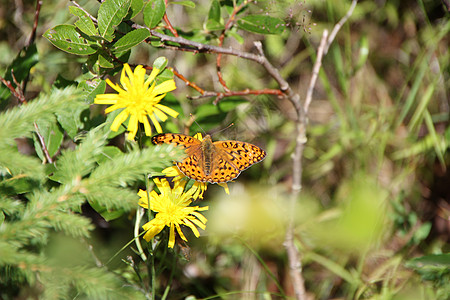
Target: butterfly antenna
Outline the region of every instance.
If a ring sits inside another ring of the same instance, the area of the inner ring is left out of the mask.
[[[234,126],[234,123],[230,123],[227,127],[221,129],[211,134],[212,135],[219,133],[228,129],[232,126]]]
[[[195,119],[195,117],[191,112],[190,115],[191,119],[190,124],[195,123],[203,132],[205,136],[206,134],[206,132],[204,130]]]

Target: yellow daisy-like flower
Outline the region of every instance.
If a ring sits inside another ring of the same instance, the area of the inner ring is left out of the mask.
[[[149,193],[150,197],[150,202],[145,191],[141,190],[137,193],[141,197],[139,200],[139,205],[149,210],[149,201],[150,203],[150,209],[157,213],[154,219],[142,226],[146,232],[144,236],[145,240],[149,241],[166,227],[167,225],[170,229],[168,248],[173,248],[175,243],[175,227],[180,237],[185,241],[187,240],[181,229],[180,225],[188,226],[193,232],[196,237],[200,236],[199,232],[197,228],[205,229],[207,220],[199,211],[204,211],[209,209],[209,207],[189,206],[196,191],[192,188],[184,193],[185,182],[181,181],[176,181],[172,189],[169,183],[166,179],[154,179],[154,181],[160,191],[161,194],[156,193],[154,190]]]
[[[135,68],[133,73],[128,64],[124,64],[120,80],[121,86],[113,83],[108,79],[105,81],[119,94],[100,94],[96,96],[94,103],[99,104],[113,104],[105,110],[105,113],[109,113],[118,109],[123,109],[116,117],[111,126],[111,131],[117,131],[122,123],[130,117],[127,130],[129,131],[128,139],[133,140],[136,135],[139,123],[144,123],[145,135],[151,136],[152,132],[148,117],[150,119],[158,133],[162,133],[162,129],[158,120],[166,121],[169,115],[175,118],[178,116],[178,112],[166,106],[159,104],[161,100],[167,93],[176,89],[175,81],[173,79],[165,81],[160,84],[156,85],[155,79],[160,70],[156,68],[153,69],[149,77],[145,79],[146,70],[140,64]]]

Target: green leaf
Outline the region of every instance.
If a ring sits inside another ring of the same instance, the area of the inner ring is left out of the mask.
[[[106,82],[100,79],[95,79],[91,80],[86,80],[79,83],[78,88],[83,89],[82,96],[88,104],[93,104],[96,95],[104,93],[106,89]]]
[[[109,210],[96,201],[90,201],[90,206],[107,221],[109,222],[110,221],[118,218],[124,214],[125,212],[126,211],[122,209],[118,210]]]
[[[262,34],[280,34],[284,31],[284,27],[280,25],[284,23],[281,19],[269,16],[259,15],[250,15],[239,19],[237,23],[240,28],[252,32]]]
[[[68,110],[61,111],[56,113],[57,119],[62,128],[66,131],[70,138],[74,139],[80,128],[81,128],[82,124],[80,116],[82,112],[89,107],[83,103],[77,103],[82,105],[79,105],[76,107],[66,109]]]
[[[98,35],[98,31],[93,22],[86,12],[79,8],[74,6],[70,6],[69,9],[70,13],[71,13],[76,16],[79,17],[79,20],[75,22],[75,26],[82,32],[88,35],[89,36],[93,36]]]
[[[149,28],[153,28],[157,26],[160,22],[164,16],[166,8],[164,1],[165,0],[152,0],[147,3],[147,4],[144,9],[143,13],[144,17],[144,22]]]
[[[238,108],[238,106],[244,103],[248,103],[249,102],[239,97],[231,97],[219,102],[218,105],[216,105],[209,103],[199,106],[195,114],[197,121],[205,131],[207,131],[217,127],[218,124],[222,124],[223,121],[226,117],[229,112]]]
[[[192,1],[172,1],[174,2],[169,2],[169,4],[182,5],[187,7],[194,8],[196,7],[195,3]]]
[[[156,78],[157,85],[165,81],[170,80],[174,78],[174,75],[172,71],[168,69],[164,69]]]
[[[150,32],[146,29],[145,28],[142,28],[131,31],[117,41],[112,48],[113,53],[118,54],[118,53],[122,53],[141,43],[143,41],[150,36]]]
[[[23,81],[29,74],[32,67],[39,61],[39,57],[36,46],[34,43],[27,48],[23,48],[7,69],[4,78],[9,81],[13,82],[12,73],[11,75],[11,70],[13,70],[14,76],[18,82]]]
[[[144,5],[143,0],[132,0],[131,3],[129,12],[129,16],[126,17],[130,19],[131,19],[135,17],[142,9]]]
[[[99,165],[109,160],[111,160],[115,157],[121,154],[122,154],[121,150],[118,148],[114,146],[104,146],[100,154],[96,157],[96,161]]]
[[[31,137],[35,135],[30,133],[36,131],[33,122],[39,121],[42,124],[49,124],[54,123],[54,113],[66,109],[69,103],[77,101],[80,101],[80,94],[74,87],[69,87],[63,90],[52,90],[51,94],[40,93],[38,99],[31,101],[26,105],[12,108],[7,111],[0,114],[0,141],[0,145],[11,144],[15,144],[13,140],[14,138],[23,137]]]
[[[208,14],[208,18],[205,25],[206,29],[211,31],[224,29],[223,21],[221,17],[221,8],[219,2],[215,0],[211,3],[211,6]]]
[[[105,52],[101,51],[98,56],[98,62],[100,67],[105,68],[114,68],[114,64],[110,61],[113,59],[109,57]]]
[[[416,268],[420,268],[428,265],[441,266],[446,268],[450,268],[450,254],[448,253],[446,254],[438,254],[428,255],[420,257],[415,258],[408,261],[407,264],[410,267]]]
[[[217,0],[213,0],[211,3],[211,6],[208,15],[208,20],[212,20],[217,22],[220,23],[221,18],[221,14],[220,10],[221,10],[219,2]]]
[[[8,67],[3,77],[8,81],[10,81],[13,86],[15,86],[12,76],[12,70],[15,77],[18,82],[22,82],[27,77],[30,72],[30,70],[39,60],[37,51],[36,44],[33,44],[28,47],[24,47],[13,61]],[[0,83],[0,101],[3,99],[8,99],[11,93],[9,89],[4,85]],[[4,106],[8,103],[4,102],[0,107],[1,110]]]
[[[75,26],[71,25],[58,25],[46,31],[43,36],[49,40],[54,46],[66,52],[77,55],[87,55],[94,54],[96,50],[95,42],[89,41],[82,36],[77,30]]]
[[[235,31],[233,30],[231,30],[227,32],[227,36],[228,35],[234,38],[238,43],[242,45],[244,42],[244,38]]]
[[[110,42],[114,39],[114,27],[119,25],[127,14],[129,9],[131,5],[131,0],[105,0],[101,5],[98,12],[98,27],[100,35],[105,39]]]
[[[61,129],[57,123],[50,124],[50,126],[43,124],[39,122],[36,122],[39,129],[39,133],[42,137],[44,140],[45,145],[50,156],[51,157],[52,157],[56,154],[60,147],[62,143],[64,135],[63,131]]]
[[[166,66],[168,62],[166,57],[159,57],[154,61],[153,66],[153,68],[160,69],[158,70],[163,70]]]

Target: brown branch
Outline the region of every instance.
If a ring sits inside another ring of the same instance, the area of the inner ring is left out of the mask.
[[[74,0],[70,0],[74,5],[80,9],[89,16],[90,19],[96,24],[98,24],[98,22],[96,18],[94,17],[80,5],[75,1]]]
[[[19,101],[21,103],[26,103],[26,100],[20,88],[20,85],[18,84],[13,72],[13,70],[11,70],[12,77],[17,87],[17,89],[12,85],[10,81],[7,80],[0,76],[0,80],[10,91]]]
[[[35,40],[38,23],[40,12],[42,4],[42,0],[37,0],[35,14],[35,16],[33,24],[32,32],[27,46],[29,46],[34,43]]]
[[[245,0],[244,3],[243,1],[239,6],[235,7],[234,7],[229,19],[228,20],[225,25],[219,38],[219,46],[222,47],[224,42],[225,36],[226,31],[230,29],[233,25],[235,20],[236,14],[247,4]],[[221,63],[222,55],[220,52],[217,56],[216,61],[216,66],[218,79],[221,84],[226,92],[229,92],[230,90],[227,86],[225,81],[223,78],[221,71]]]
[[[328,30],[324,31],[318,51],[305,101],[301,111],[298,111],[299,118],[296,125],[296,146],[294,151],[293,160],[292,195],[290,202],[290,211],[292,212],[289,217],[288,226],[286,233],[285,241],[284,245],[286,249],[288,257],[290,269],[290,273],[293,283],[296,296],[298,300],[306,299],[306,291],[304,285],[304,280],[302,274],[302,260],[299,252],[294,243],[294,215],[296,203],[299,198],[302,185],[302,180],[301,178],[303,169],[302,162],[303,153],[306,142],[307,113],[312,100],[312,95],[320,69],[324,53],[327,53],[329,47],[339,30],[351,15],[358,0],[353,0],[352,4],[347,13],[334,27],[332,34],[328,38]]]
[[[327,41],[328,35],[328,30],[324,30],[320,44],[318,50],[315,64],[314,65],[312,74],[308,88],[305,100],[304,107],[305,114],[307,114],[312,98],[313,91],[317,80],[320,69],[323,56]]]
[[[168,18],[167,13],[165,13],[163,19],[166,24],[166,26],[165,27],[170,30],[171,33],[176,37],[178,37],[179,36],[176,30],[172,25],[169,19]]]
[[[36,130],[36,133],[40,142],[41,146],[47,160],[50,164],[53,163],[53,160],[49,153],[45,143],[45,141],[43,137],[40,133],[38,126],[36,122],[34,122],[34,126]]]
[[[222,98],[235,96],[256,95],[260,95],[267,94],[276,95],[281,97],[285,96],[283,92],[281,90],[273,89],[267,89],[253,90],[245,89],[247,90],[237,91],[220,92],[210,91],[204,91],[203,95],[197,96],[188,97],[189,99],[194,100],[207,97],[216,97],[216,100],[212,103],[217,104]]]
[[[176,76],[185,82],[187,86],[189,86],[193,88],[197,91],[203,95],[205,92],[205,90],[204,90],[196,85],[196,84],[190,81],[177,71],[173,68],[171,67],[167,67],[167,69],[171,70],[174,74]]]

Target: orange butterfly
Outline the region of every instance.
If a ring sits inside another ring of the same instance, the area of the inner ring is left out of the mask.
[[[238,141],[220,141],[212,142],[210,135],[206,135],[202,140],[197,139],[193,137],[181,134],[168,133],[155,135],[152,139],[152,144],[173,144],[182,146],[185,150],[187,157],[180,162],[176,162],[179,169],[184,175],[194,180],[202,182],[219,183],[227,182],[237,178],[242,171],[265,158],[266,152],[260,148],[252,144]]]

